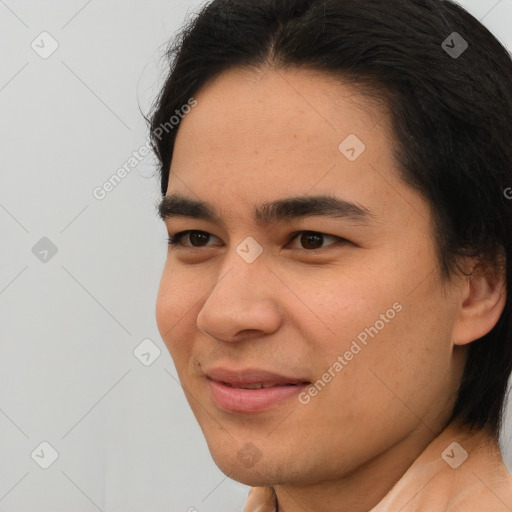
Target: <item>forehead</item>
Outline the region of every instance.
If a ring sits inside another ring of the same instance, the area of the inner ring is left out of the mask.
[[[194,142],[198,145],[209,145],[213,150],[236,139],[236,145],[229,145],[233,158],[244,157],[247,151],[258,153],[265,150],[260,143],[267,142],[273,150],[278,149],[284,151],[291,146],[296,146],[295,140],[307,138],[320,149],[331,150],[333,141],[340,143],[344,135],[355,134],[362,138],[367,131],[379,123],[381,128],[389,129],[385,105],[363,95],[352,85],[333,76],[316,71],[291,68],[286,70],[260,69],[245,69],[233,68],[221,74],[205,84],[196,96],[198,104],[180,125],[176,144],[189,133],[201,133],[202,137]]]
[[[395,200],[394,207],[406,214],[407,204],[396,200],[405,184],[400,180],[394,159],[390,120],[385,110],[361,94],[352,86],[324,73],[301,70],[259,70],[233,69],[222,74],[206,84],[195,97],[197,105],[182,121],[177,135],[169,180],[168,194],[177,193],[220,204],[243,202],[251,205],[285,197],[336,193],[341,198],[367,206],[372,211],[389,209]]]

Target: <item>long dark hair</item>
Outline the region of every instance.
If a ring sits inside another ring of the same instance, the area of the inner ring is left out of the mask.
[[[290,66],[320,70],[348,81],[366,94],[385,101],[391,114],[396,144],[394,149],[402,179],[429,201],[434,215],[440,273],[447,278],[457,271],[457,256],[476,255],[502,269],[505,264],[507,301],[504,312],[491,332],[470,344],[466,365],[451,419],[458,417],[471,427],[486,427],[499,439],[508,380],[512,367],[511,297],[512,183],[512,61],[506,49],[482,24],[460,6],[447,0],[215,0],[203,7],[184,27],[168,48],[169,73],[149,119],[153,148],[159,162],[162,194],[166,193],[174,142],[179,126],[169,126],[169,119],[186,105],[210,79],[230,68],[270,65],[280,68]]]

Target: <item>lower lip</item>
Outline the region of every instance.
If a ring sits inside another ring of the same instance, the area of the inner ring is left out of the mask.
[[[208,379],[208,382],[212,398],[216,405],[224,411],[235,413],[255,413],[263,411],[278,403],[297,395],[306,388],[308,384],[287,385],[256,389],[243,389],[231,387],[220,382]]]

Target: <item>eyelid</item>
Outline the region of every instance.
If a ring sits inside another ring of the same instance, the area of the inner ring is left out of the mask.
[[[344,243],[349,241],[341,237],[333,235],[319,231],[309,230],[299,230],[301,231],[296,231],[290,234],[288,238],[287,245],[288,245],[298,238],[299,235],[305,234],[310,233],[308,234],[320,235],[325,238],[330,238],[335,240],[335,243],[316,249],[311,249],[311,250],[299,248],[300,249],[289,249],[292,250],[296,250],[304,252],[311,253],[320,252],[334,246],[339,245],[339,243]]]
[[[300,230],[292,233],[288,236],[287,245],[294,241],[300,234],[309,233],[319,235],[337,240],[335,243],[316,249],[309,250],[307,249],[290,249],[295,250],[312,253],[319,252],[334,246],[339,245],[339,243],[350,243],[347,239],[338,236],[325,233],[319,231],[307,230]],[[201,249],[209,246],[198,247],[186,245],[181,243],[181,239],[193,232],[196,233],[202,233],[212,237],[218,238],[207,231],[199,230],[185,230],[169,236],[169,246],[179,246],[194,249]]]
[[[211,237],[216,237],[210,233],[202,230],[185,230],[177,233],[173,235],[169,235],[169,245],[176,246],[180,246],[195,249],[201,249],[201,247],[197,247],[185,245],[181,243],[181,239],[192,232],[197,233],[202,233],[207,235]],[[208,247],[210,246],[205,246]]]

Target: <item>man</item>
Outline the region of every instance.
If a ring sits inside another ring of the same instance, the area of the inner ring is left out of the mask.
[[[511,293],[512,204],[505,192],[512,183],[512,63],[506,49],[476,20],[453,2],[436,0],[216,0],[204,7],[168,52],[173,64],[151,119],[154,148],[160,163],[163,200],[159,208],[169,234],[169,250],[157,301],[157,324],[216,464],[229,477],[253,487],[245,512],[507,511],[512,509],[512,480],[503,463],[498,445],[504,399],[512,364]],[[170,116],[180,116],[179,126],[169,123]]]

